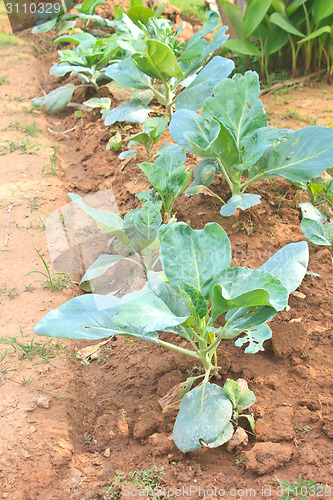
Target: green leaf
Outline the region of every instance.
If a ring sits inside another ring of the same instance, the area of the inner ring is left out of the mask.
[[[58,19],[57,17],[55,18],[45,22],[43,21],[38,24],[32,28],[32,34],[46,33],[54,29],[58,21]]]
[[[148,288],[158,296],[170,310],[174,314],[179,317],[184,316],[190,316],[190,313],[183,300],[179,292],[173,288],[167,283],[156,277],[155,274],[150,271],[148,273]]]
[[[242,193],[244,194],[236,195],[232,196],[228,201],[220,210],[220,214],[223,216],[230,216],[235,214],[237,209],[245,210],[260,203],[261,197],[262,196],[258,195],[247,193]]]
[[[80,8],[80,12],[84,13],[85,14],[94,14],[95,10],[97,6],[102,4],[106,1],[104,0],[84,0]]]
[[[126,328],[132,325],[140,329],[145,333],[164,329],[181,324],[191,315],[187,314],[180,317],[175,315],[160,298],[147,288],[138,292],[133,292],[126,295],[126,299],[118,306],[113,318],[115,323],[121,327]]]
[[[199,291],[190,285],[186,283],[180,283],[179,288],[180,294],[189,310],[193,315],[200,319],[204,318],[207,313],[207,304],[205,299]]]
[[[305,35],[296,28],[287,17],[284,16],[279,13],[275,12],[270,17],[269,21],[273,24],[277,25],[278,26],[285,31],[289,33],[297,36],[304,37]]]
[[[312,203],[308,202],[304,202],[299,204],[302,213],[302,217],[306,219],[310,219],[319,222],[325,222],[328,220],[327,219],[326,215],[322,213],[319,209],[313,206]]]
[[[267,125],[266,115],[262,103],[259,98],[260,91],[258,74],[249,70],[245,75],[237,74],[231,79],[227,79],[221,82],[216,88],[214,97],[209,98],[205,101],[202,114],[203,119],[213,117],[220,121],[233,135],[237,149],[240,150],[240,144],[244,137],[259,128]]]
[[[202,441],[202,445],[206,446],[209,448],[215,448],[220,446],[224,444],[230,440],[234,433],[234,429],[232,424],[230,421],[225,428],[216,439],[212,442],[208,443],[203,440]]]
[[[92,292],[92,281],[103,274],[112,267],[120,261],[125,259],[125,257],[118,255],[111,255],[108,254],[104,255],[100,255],[92,265],[88,268],[80,282],[79,286],[83,290],[87,292]]]
[[[208,293],[210,285],[213,280],[215,275],[230,265],[231,259],[231,248],[229,240],[224,230],[217,223],[208,223],[203,230],[194,230],[189,226],[182,222],[177,223],[173,223],[166,232],[161,243],[161,258],[164,271],[171,285],[176,287],[180,281],[184,282],[199,290],[204,297]]]
[[[214,286],[211,293],[212,307],[212,317],[215,319],[226,311],[240,307],[250,307],[264,305],[273,307],[277,311],[283,310],[288,304],[288,292],[279,279],[272,274],[261,270],[253,270],[243,267],[232,267],[221,272],[214,278]]]
[[[114,323],[113,318],[114,314],[122,300],[113,296],[95,295],[83,295],[70,300],[58,308],[47,313],[37,324],[34,328],[34,333],[38,335],[43,335],[64,338],[70,338],[80,340],[95,340],[108,337],[115,335],[124,335],[130,337],[143,339],[153,343],[158,343],[158,336],[156,332],[151,332],[145,335],[139,328],[132,326],[125,328],[121,328]]]
[[[249,343],[244,352],[247,353],[254,354],[260,351],[264,351],[263,344],[264,341],[270,339],[272,335],[272,331],[267,324],[262,324],[262,325],[250,327],[244,333],[244,337],[238,338],[235,343],[236,346],[241,347],[245,344]]]
[[[238,38],[243,40],[244,36],[243,13],[239,6],[232,3],[228,0],[219,0],[226,14],[230,21],[232,26],[235,31]]]
[[[58,113],[68,104],[71,99],[73,94],[76,87],[74,84],[68,84],[54,90],[45,96],[39,98],[35,98],[31,101],[33,106],[37,107],[41,107],[45,106],[46,110],[51,113]]]
[[[225,327],[215,328],[211,326],[208,326],[205,330],[209,333],[214,333],[216,337],[220,338],[221,339],[232,339],[240,335],[241,331],[241,330],[234,328]]]
[[[105,232],[109,234],[120,233],[122,232],[123,228],[123,222],[120,216],[111,212],[108,212],[90,207],[86,205],[81,196],[72,193],[68,193],[68,195],[74,203],[78,205],[86,213],[93,218],[101,229]]]
[[[153,10],[143,6],[136,5],[136,6],[131,7],[127,13],[128,17],[132,20],[133,23],[140,27],[140,23],[144,24],[146,26],[150,18],[154,17],[154,12]]]
[[[88,107],[95,108],[107,109],[110,109],[111,105],[111,99],[107,97],[105,98],[92,98],[82,103]]]
[[[83,41],[87,40],[91,40],[96,41],[95,37],[89,33],[83,32],[78,32],[80,33],[76,33],[63,35],[59,37],[54,40],[55,43],[59,43],[61,42],[66,44],[70,44],[72,43],[76,45],[78,45]]]
[[[77,66],[69,64],[65,62],[63,63],[58,63],[52,66],[49,72],[51,75],[59,77],[63,77],[64,76],[68,73],[74,72],[80,74],[80,73],[92,75],[95,74],[93,70],[85,66]]]
[[[109,78],[117,82],[126,87],[140,89],[146,89],[151,87],[151,83],[150,78],[137,68],[130,58],[126,58],[121,61],[117,63],[112,64],[105,69],[105,75]]]
[[[229,39],[224,45],[224,49],[228,49],[228,50],[233,52],[256,57],[260,57],[260,51],[256,45],[248,40],[238,39]]]
[[[214,384],[207,383],[199,386],[189,392],[183,397],[178,415],[175,424],[173,432],[173,438],[177,447],[184,453],[198,450],[202,441],[206,446],[217,440],[226,429],[230,422],[232,415],[232,405],[221,387]]]
[[[333,245],[333,224],[331,223],[324,224],[324,222],[318,218],[306,218],[303,214],[303,218],[301,222],[301,229],[305,237],[312,243],[318,245],[329,245],[329,246]],[[322,214],[325,220],[327,218]]]
[[[321,20],[332,15],[333,13],[333,4],[330,2],[326,0],[316,0],[313,4],[311,14],[316,23]]]
[[[138,54],[140,53],[133,54],[132,59],[136,66],[147,75],[153,78],[156,78],[161,81],[167,81],[172,77],[183,78],[183,73],[178,65],[177,60],[171,49],[167,45],[155,40],[148,40],[146,43],[145,54]]]
[[[329,26],[324,26],[314,31],[310,34],[301,40],[296,43],[301,44],[318,37],[322,35],[324,33],[331,33],[331,27]]]
[[[270,273],[277,277],[288,291],[290,293],[297,289],[301,283],[305,275],[309,260],[309,253],[308,244],[304,241],[296,243],[290,243],[279,250],[258,269]]]
[[[281,142],[268,156],[266,168],[267,176],[278,176],[283,177],[291,181],[302,182],[310,180],[315,177],[328,168],[333,167],[333,130],[328,128],[317,126],[310,126],[298,130],[291,134],[287,140]]]
[[[229,76],[234,67],[234,62],[230,59],[223,58],[219,56],[215,56],[208,63],[199,73],[188,87],[179,94],[175,105],[178,110],[184,108],[196,111],[202,108],[203,103],[208,96],[212,95],[217,84]]]
[[[308,244],[303,241],[301,242],[288,244],[279,250],[258,269],[270,273],[277,277],[289,293],[297,289],[304,277],[307,269],[309,258],[309,253]],[[275,310],[267,306],[255,308],[246,307],[228,311],[225,318],[231,327],[240,328],[246,328],[253,325],[259,325],[272,319],[275,314]]]
[[[146,120],[148,116],[150,111],[151,111],[149,107],[145,105],[142,101],[135,99],[128,102],[123,102],[117,107],[111,110],[107,113],[105,117],[104,122],[106,126],[111,125],[117,122],[121,122],[125,121],[131,123],[142,123]]]
[[[247,9],[244,18],[244,34],[245,38],[249,37],[259,25],[263,19],[272,3],[272,0],[253,0]]]
[[[284,45],[286,45],[289,39],[287,33],[279,28],[278,27],[274,27],[269,33],[268,38],[267,36],[266,51],[267,55],[271,55],[275,53],[281,49]]]
[[[263,127],[256,130],[251,134],[245,137],[241,142],[240,161],[241,161],[240,165],[235,166],[236,169],[244,171],[256,163],[263,155],[268,148],[276,145],[284,139],[289,137],[294,131],[289,129],[279,129],[272,127]]]

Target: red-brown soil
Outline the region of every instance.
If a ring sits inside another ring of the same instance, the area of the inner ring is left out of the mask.
[[[111,188],[122,214],[140,205],[134,194],[150,187],[134,160],[125,165],[114,152],[104,150],[111,132],[104,125],[97,111],[87,112],[78,120],[71,109],[53,117],[36,112],[27,119],[35,119],[43,132],[36,141],[43,143],[37,155],[20,155],[16,152],[0,156],[1,202],[1,248],[9,251],[1,253],[0,277],[1,299],[1,354],[9,350],[0,366],[0,497],[12,500],[109,499],[101,489],[109,487],[117,471],[126,472],[164,466],[165,475],[161,486],[167,489],[185,488],[177,498],[245,498],[279,498],[275,477],[293,482],[300,476],[333,486],[333,396],[332,373],[333,268],[331,250],[310,245],[310,271],[319,273],[320,277],[307,275],[298,290],[302,295],[291,295],[289,312],[280,312],[271,323],[273,339],[265,343],[265,352],[248,356],[231,341],[224,341],[218,352],[222,378],[245,378],[257,397],[253,410],[257,421],[257,436],[251,436],[246,448],[230,452],[224,447],[182,455],[170,441],[175,413],[162,414],[158,401],[173,386],[187,377],[194,363],[181,355],[137,341],[125,342],[120,338],[105,345],[88,367],[69,355],[92,342],[65,342],[48,344],[44,337],[32,337],[32,327],[47,312],[80,293],[78,287],[52,292],[33,282],[39,275],[24,276],[32,269],[44,270],[33,247],[39,248],[49,264],[45,234],[37,225],[39,214],[44,221],[47,215],[70,201],[65,192],[75,192],[84,195]],[[226,230],[233,248],[233,264],[257,268],[273,253],[287,243],[303,240],[298,203],[307,197],[288,182],[277,179],[254,184],[251,191],[262,195],[262,204],[227,219],[219,215],[219,204],[214,198],[203,195],[189,198],[180,197],[174,205],[178,218],[200,229],[209,221],[216,221]],[[19,45],[24,57],[20,67],[10,62],[16,53],[12,47],[0,61],[11,85],[0,85],[1,130],[16,120],[26,121],[22,110],[8,116],[5,107],[11,106],[13,94],[27,100],[55,87],[57,81],[47,75],[54,53],[43,54],[43,46],[38,39],[39,56],[33,55],[29,43]],[[315,81],[284,93],[269,95],[263,98],[272,125],[299,128],[315,121],[319,125],[332,126],[333,88]],[[26,343],[45,343],[45,352],[57,354],[47,362],[35,354],[29,359],[22,349],[9,347],[8,339],[15,337],[20,343],[20,324]],[[58,156],[59,176],[41,176],[41,170],[60,141]],[[217,180],[212,188],[222,197],[229,197],[227,186]],[[6,131],[1,139],[17,139],[16,132]],[[195,166],[195,158],[188,154],[188,166]],[[86,98],[77,92],[75,102],[81,102]],[[33,293],[24,291],[31,282]],[[32,199],[39,205],[32,210]],[[72,132],[53,134],[74,128]],[[6,233],[9,239],[4,249]]]

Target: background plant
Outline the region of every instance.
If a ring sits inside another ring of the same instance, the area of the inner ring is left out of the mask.
[[[204,159],[195,166],[194,173],[194,182],[187,191],[187,195],[207,191],[216,174],[222,174],[230,187],[232,197],[220,210],[221,215],[228,216],[234,214],[237,208],[245,209],[260,202],[260,195],[245,193],[249,185],[258,180],[271,177],[281,177],[293,182],[306,182],[333,165],[333,129],[317,126],[304,127],[296,131],[288,129],[279,129],[267,126],[267,120],[263,105],[259,98],[259,79],[257,73],[249,71],[245,75],[237,74],[231,79],[224,80],[215,88],[214,97],[209,97],[205,100],[201,116],[190,109],[179,110],[173,115],[169,128],[170,134],[177,143],[188,151]],[[226,203],[217,194],[222,203]]]

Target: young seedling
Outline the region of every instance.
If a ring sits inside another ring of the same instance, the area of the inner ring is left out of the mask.
[[[148,163],[152,159],[153,147],[157,144],[166,127],[168,123],[168,118],[147,118],[142,125],[142,131],[129,137],[126,141],[131,141],[128,143],[128,147],[134,146],[143,145],[146,151]],[[129,158],[140,153],[135,149],[126,151],[120,154],[119,157],[121,159]]]
[[[142,290],[130,293],[120,298],[108,295],[86,295],[74,298],[42,318],[34,329],[35,334],[80,339],[97,339],[116,335],[144,340],[189,356],[204,367],[204,374],[187,379],[173,434],[175,443],[182,452],[197,451],[202,444],[209,447],[220,446],[232,438],[241,411],[251,406],[256,398],[248,388],[245,380],[227,380],[223,388],[210,382],[211,377],[217,374],[219,370],[216,351],[222,340],[240,337],[235,341],[237,346],[247,345],[245,352],[252,353],[264,350],[263,342],[271,337],[272,332],[267,324],[277,313],[287,307],[289,294],[299,286],[306,272],[309,257],[308,246],[304,241],[287,245],[281,249],[257,270],[241,267],[231,267],[231,245],[225,232],[217,223],[208,223],[203,230],[193,230],[186,224],[182,222],[165,225],[159,230],[161,242],[160,255],[163,271],[159,272],[148,271],[148,281]],[[163,332],[173,333],[182,339],[182,346],[163,340]],[[219,318],[223,316],[225,321],[222,327]],[[202,382],[190,391],[192,384]],[[188,348],[183,347],[184,339],[188,344]],[[253,424],[251,414],[247,419]]]
[[[186,158],[185,152],[178,145],[173,145],[161,154],[153,164],[145,162],[139,165],[142,171],[146,174],[154,189],[138,194],[137,197],[142,201],[149,199],[158,200],[162,201],[161,211],[164,217],[166,213],[169,220],[173,219],[173,207],[176,199],[186,188],[192,175],[192,171],[187,171],[184,163]]]
[[[280,500],[307,500],[319,496],[323,496],[328,497],[331,493],[331,488],[327,485],[325,486],[319,483],[314,480],[303,481],[300,473],[297,482],[293,483],[275,478],[275,479],[279,484],[278,491],[279,489],[279,496]]]
[[[23,125],[16,121],[16,122],[8,126],[5,130],[16,130],[24,133],[33,137],[37,137],[37,136],[42,130],[38,128],[38,127],[35,121],[34,120],[31,124],[25,123],[27,124]]]
[[[51,291],[55,291],[55,290],[59,291],[64,288],[73,286],[70,275],[63,273],[57,273],[51,274],[49,268],[44,259],[40,253],[37,249],[35,249],[43,264],[45,268],[45,273],[41,271],[31,271],[25,275],[29,275],[35,273],[44,276],[45,280],[37,280],[37,282],[43,283],[45,287],[50,289]]]
[[[120,497],[121,493],[124,495],[130,494],[130,490],[129,483],[135,486],[147,497],[153,500],[166,500],[167,497],[163,495],[162,491],[158,488],[162,481],[164,476],[163,467],[159,468],[154,465],[151,469],[143,470],[135,470],[123,475],[119,470],[111,480],[112,483],[110,487],[102,488],[103,498],[106,500],[112,500]]]

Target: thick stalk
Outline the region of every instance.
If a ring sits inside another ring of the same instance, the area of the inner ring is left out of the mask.
[[[216,159],[227,182],[232,192],[232,195],[237,194],[239,194],[239,192],[234,192],[237,191],[237,187],[235,185],[234,187],[234,183],[230,176],[228,170],[227,172],[227,167],[225,167],[221,160],[217,157]]]
[[[163,346],[189,356],[193,357],[202,361],[201,356],[195,352],[184,348],[179,347],[167,342],[163,341],[159,339],[158,342],[159,345]]]
[[[294,77],[296,76],[297,66],[297,55],[294,41],[291,35],[288,32],[288,35],[290,42],[292,53],[292,77]]]

